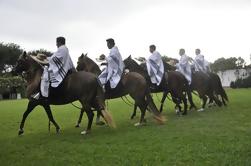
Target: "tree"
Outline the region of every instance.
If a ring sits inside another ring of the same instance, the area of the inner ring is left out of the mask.
[[[231,57],[226,59],[222,57],[222,58],[217,59],[212,65],[211,63],[211,67],[212,71],[216,72],[221,71],[227,70],[230,69],[234,69],[238,68],[237,65],[237,61],[238,59],[234,57]],[[241,65],[241,62],[240,63]]]
[[[49,55],[50,57],[53,53],[45,49],[40,49],[38,50],[34,50],[27,53],[30,55],[37,55],[39,53],[45,54],[45,55],[49,57]]]
[[[8,69],[11,69],[15,64],[19,56],[23,51],[20,47],[19,45],[13,43],[3,44],[5,43],[0,43],[0,73],[4,73],[8,71]]]
[[[236,64],[237,68],[241,68],[245,67],[246,62],[245,61],[243,58],[239,57],[238,58],[236,62]]]

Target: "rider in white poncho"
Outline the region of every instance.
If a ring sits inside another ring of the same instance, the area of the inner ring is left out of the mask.
[[[43,74],[41,80],[40,90],[43,97],[48,97],[49,95],[49,88],[50,86],[54,88],[58,87],[62,82],[66,76],[69,70],[74,69],[74,67],[73,63],[69,54],[68,48],[65,45],[65,38],[63,37],[58,37],[56,40],[56,44],[58,48],[58,49],[51,57],[47,58],[47,59],[43,57],[43,61],[41,61],[41,55],[39,56],[32,56],[33,59],[39,63],[44,64],[44,69]],[[33,97],[37,99],[38,99],[40,95],[39,96],[39,93],[34,95],[37,97]],[[42,63],[45,62],[47,63]]]
[[[107,66],[99,76],[100,77],[98,77],[102,85],[105,85],[109,80],[110,84],[110,88],[116,88],[121,78],[124,68],[124,64],[120,53],[113,39],[107,39],[107,46],[110,50],[109,56],[107,57],[104,56],[104,55],[99,58],[104,59],[106,59],[107,63]]]
[[[147,70],[148,74],[150,77],[151,81],[153,84],[157,84],[159,86],[162,80],[164,72],[164,67],[162,59],[160,53],[156,51],[156,47],[155,45],[151,45],[150,48],[150,52],[153,54],[151,54],[146,62]]]
[[[176,64],[177,70],[178,71],[182,73],[188,81],[190,85],[191,83],[191,65],[189,63],[189,57],[185,54],[185,50],[184,49],[180,49],[179,53],[181,57],[179,61],[180,62]]]
[[[194,65],[193,63],[195,71],[201,71],[205,73],[209,72],[210,70],[209,63],[204,59],[204,55],[202,55],[200,49],[196,49],[195,52],[196,56],[194,60]]]

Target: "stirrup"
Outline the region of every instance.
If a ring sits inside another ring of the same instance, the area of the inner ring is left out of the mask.
[[[40,97],[40,92],[37,93],[32,95],[31,94],[31,98],[38,100]]]

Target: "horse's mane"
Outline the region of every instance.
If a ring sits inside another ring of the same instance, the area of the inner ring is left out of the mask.
[[[140,66],[142,65],[139,65],[136,61],[131,58],[131,56],[130,56],[124,60],[124,62],[126,66],[126,67],[130,68],[131,67],[135,68],[133,70],[141,74],[146,74],[146,71]]]
[[[163,60],[164,70],[167,71],[172,71],[176,70],[176,67],[171,65],[168,63],[164,61]]]

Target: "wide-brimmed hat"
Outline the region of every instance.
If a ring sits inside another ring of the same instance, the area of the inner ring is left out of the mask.
[[[38,53],[40,54],[35,55],[31,55],[31,58],[37,62],[41,64],[48,64],[49,62],[46,55],[44,54]]]

